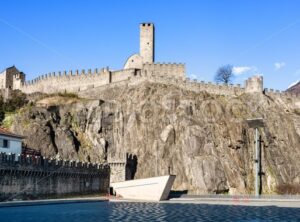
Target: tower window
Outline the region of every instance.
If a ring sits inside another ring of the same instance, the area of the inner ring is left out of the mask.
[[[148,22],[148,26],[151,26],[150,22],[149,24]]]
[[[145,23],[141,24],[144,26],[145,26]]]

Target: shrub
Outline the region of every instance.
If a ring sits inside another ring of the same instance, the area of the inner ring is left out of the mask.
[[[0,122],[2,122],[5,118],[5,113],[13,113],[18,109],[19,109],[28,103],[28,101],[25,94],[19,91],[13,91],[10,99],[9,99],[5,101],[4,100],[2,96],[0,96]]]

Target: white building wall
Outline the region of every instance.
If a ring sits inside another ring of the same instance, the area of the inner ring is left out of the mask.
[[[22,150],[22,139],[20,139],[12,137],[1,135],[0,134],[0,139],[5,139],[9,141],[8,144],[8,148],[5,148],[0,146],[0,152],[8,153],[12,153],[17,154],[15,155],[21,154]]]

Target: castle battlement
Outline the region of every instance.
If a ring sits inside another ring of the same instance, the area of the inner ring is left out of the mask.
[[[180,64],[172,63],[144,63],[142,69],[142,73],[145,75],[163,75],[167,77],[179,78],[180,77],[185,78],[186,73],[185,72],[185,64],[179,63]]]
[[[154,48],[155,44],[154,37],[154,24],[150,23],[140,23],[140,52],[131,56],[127,59],[123,69],[112,71],[107,67],[100,69],[96,69],[60,71],[44,74],[30,81],[25,81],[25,74],[18,71],[15,67],[11,67],[0,73],[0,89],[8,90],[17,89],[27,94],[38,92],[47,94],[68,92],[75,93],[79,93],[88,91],[95,92],[94,88],[108,89],[106,88],[127,84],[134,85],[144,81],[160,82],[166,84],[173,84],[188,90],[198,92],[205,91],[209,93],[228,96],[238,96],[244,93],[263,93],[274,96],[287,96],[295,98],[295,96],[282,92],[263,88],[263,76],[254,76],[246,80],[243,88],[240,84],[234,85],[214,84],[210,82],[199,81],[186,78],[185,64],[181,63],[163,63],[155,62]]]
[[[26,155],[20,155],[4,153],[0,153],[0,164],[2,167],[5,166],[23,166],[27,168],[28,169],[32,167],[37,168],[42,168],[50,170],[55,170],[59,169],[61,171],[72,168],[76,171],[81,172],[85,171],[90,173],[95,172],[100,172],[99,170],[109,169],[109,166],[106,164],[101,164],[85,162],[76,161],[68,160],[60,160],[45,158],[40,156]]]
[[[126,153],[118,153],[114,154],[108,153],[107,158],[108,165],[109,164],[125,164],[127,163],[128,155],[130,154]]]
[[[73,70],[66,71],[62,71],[54,72],[38,76],[38,77],[32,80],[24,82],[23,86],[25,86],[35,84],[43,80],[47,80],[53,78],[68,78],[68,79],[72,78],[76,78],[79,76],[87,78],[92,78],[97,76],[98,75],[105,74],[109,72],[109,68],[107,66],[106,68],[98,69],[97,68],[92,71],[92,69],[88,69],[87,71],[84,69],[80,70],[82,71],[77,70],[73,71]]]
[[[110,167],[106,164],[93,164],[89,163],[63,160],[58,160],[45,158],[38,156],[26,155],[21,155],[17,156],[13,154],[0,153],[0,172],[2,187],[0,201],[11,200],[16,198],[31,197],[39,198],[42,196],[56,196],[68,194],[79,194],[77,195],[96,193],[94,194],[105,193],[109,187],[110,173]]]

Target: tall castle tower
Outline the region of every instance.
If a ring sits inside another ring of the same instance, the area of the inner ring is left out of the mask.
[[[152,23],[141,23],[140,26],[140,54],[143,59],[143,62],[146,63],[154,63],[154,24]]]

